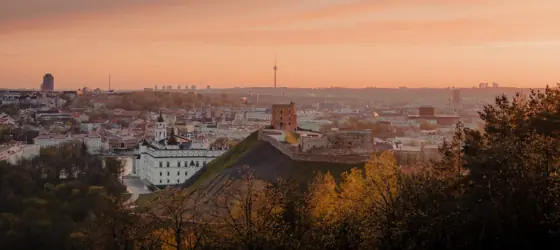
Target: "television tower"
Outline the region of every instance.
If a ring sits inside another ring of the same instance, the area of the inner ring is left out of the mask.
[[[278,87],[277,86],[277,68],[278,70],[276,60],[276,55],[275,53],[274,60],[274,69],[273,67],[274,73],[274,88]]]

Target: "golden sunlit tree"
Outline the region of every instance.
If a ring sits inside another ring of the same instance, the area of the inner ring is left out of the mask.
[[[330,173],[317,175],[315,179],[310,183],[308,200],[315,227],[320,228],[322,240],[327,246],[335,248],[347,246],[358,247],[366,240],[373,243],[377,237],[377,228],[387,227],[379,223],[396,223],[396,219],[392,214],[392,209],[397,196],[400,174],[395,159],[391,153],[387,152],[378,156],[374,156],[365,164],[364,169],[353,169],[343,174],[338,187],[333,177]]]
[[[268,249],[278,244],[279,239],[281,232],[281,223],[284,210],[282,205],[283,199],[283,193],[280,189],[274,188],[270,183],[256,179],[249,170],[242,180],[236,180],[228,182],[217,197],[215,205],[217,209],[214,215],[216,219],[215,222],[224,225],[221,235],[228,239],[230,245],[247,249]]]
[[[336,219],[339,208],[339,204],[338,194],[336,190],[336,182],[334,178],[329,172],[325,174],[318,174],[311,182],[309,186],[309,191],[308,200],[311,214],[313,218],[315,218],[316,223],[320,224],[332,222]]]
[[[178,188],[168,188],[160,195],[152,201],[148,209],[147,214],[150,220],[157,224],[158,229],[154,231],[154,240],[158,240],[162,249],[198,249],[207,235],[208,229],[204,214],[200,206],[201,204],[199,195],[190,193],[187,190]]]

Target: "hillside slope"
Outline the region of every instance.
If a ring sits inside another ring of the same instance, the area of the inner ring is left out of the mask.
[[[194,175],[186,181],[183,185],[184,188],[196,188],[199,184],[204,182],[209,179],[213,178],[224,170],[230,167],[238,161],[242,157],[248,152],[252,150],[258,141],[258,133],[259,132],[255,131],[242,141],[233,147],[225,153],[219,157],[209,163],[201,169]]]
[[[238,182],[246,174],[251,171],[256,179],[266,181],[274,182],[279,178],[286,179],[290,179],[304,186],[319,172],[323,173],[330,172],[337,180],[342,173],[356,167],[363,167],[363,164],[344,164],[317,162],[294,161],[267,142],[258,140],[252,143],[252,147],[246,152],[235,162],[228,166],[219,168],[223,170],[212,177],[200,178],[187,188],[208,199],[217,196],[225,185]],[[230,184],[229,189],[233,188]]]

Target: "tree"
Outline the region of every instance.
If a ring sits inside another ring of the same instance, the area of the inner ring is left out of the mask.
[[[528,101],[520,102],[503,96],[496,99],[495,104],[486,106],[480,115],[485,124],[484,131],[470,130],[459,125],[453,141],[444,145],[442,160],[434,164],[432,169],[404,181],[395,207],[400,223],[383,230],[397,232],[401,235],[392,242],[384,240],[377,241],[379,246],[391,246],[395,248],[448,249],[530,249],[542,246],[557,246],[559,238],[554,232],[558,232],[559,199],[557,170],[560,165],[559,156],[559,139],[554,125],[559,116],[557,110],[560,105],[559,90],[547,88],[544,92],[533,91]]]
[[[165,195],[157,196],[151,203],[146,212],[147,215],[157,226],[154,232],[155,239],[164,249],[198,249],[205,240],[208,231],[205,221],[208,217],[202,212],[200,200],[202,196],[194,194],[190,195],[188,191],[178,188],[169,188],[164,191]]]
[[[224,191],[220,193],[215,202],[215,206],[219,209],[213,215],[216,223],[220,223],[225,225],[224,229],[220,232],[230,241],[221,247],[241,247],[245,249],[270,249],[279,246],[284,238],[281,238],[283,226],[282,219],[285,211],[283,204],[284,193],[279,189],[275,188],[269,183],[255,179],[250,170],[246,172],[242,180],[229,182],[225,186]]]
[[[102,222],[98,218],[104,214],[110,214],[110,207],[106,198],[120,196],[124,189],[118,178],[119,164],[106,163],[100,158],[91,156],[78,145],[70,143],[56,148],[49,148],[42,150],[40,156],[34,159],[22,161],[15,165],[2,162],[0,168],[0,249],[63,249],[72,248],[82,241],[81,237],[91,221]]]

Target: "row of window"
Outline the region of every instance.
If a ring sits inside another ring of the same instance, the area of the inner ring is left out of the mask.
[[[194,167],[194,166],[199,167],[200,165],[201,164],[197,161],[194,161],[194,160],[189,163],[186,160],[183,164],[183,167],[189,167],[187,166]],[[170,165],[171,165],[169,161],[166,162],[166,167],[170,167]],[[159,167],[162,168],[163,166],[163,162],[159,162]],[[177,166],[175,167],[181,167],[181,162],[177,162]],[[204,160],[203,165],[205,165],[208,163],[205,161]]]
[[[170,182],[170,181],[168,178],[166,183],[169,184]],[[160,179],[159,182],[161,184],[164,182]],[[177,179],[177,183],[180,183],[180,179]]]
[[[184,175],[187,176],[188,176],[188,172],[186,171],[184,171]],[[180,176],[181,175],[179,170],[178,172],[177,170],[177,176]],[[170,171],[167,171],[167,176],[170,176]],[[163,174],[160,170],[159,175],[162,176],[164,176],[161,174]]]

